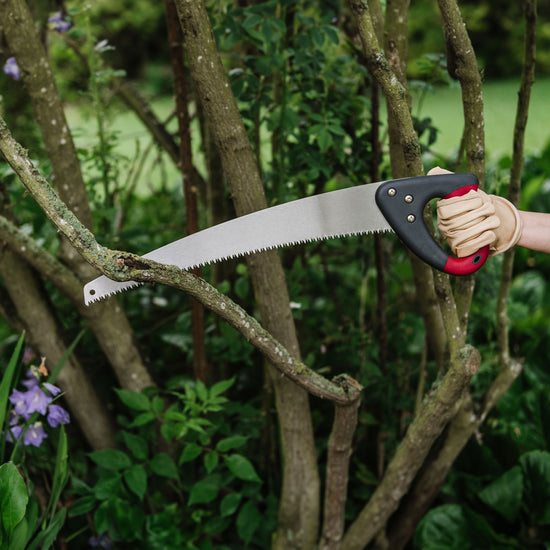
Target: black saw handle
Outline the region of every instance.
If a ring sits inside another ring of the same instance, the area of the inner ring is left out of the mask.
[[[445,252],[433,238],[423,220],[423,212],[426,205],[434,198],[448,198],[465,195],[471,190],[478,190],[478,180],[474,174],[441,174],[435,175],[398,179],[385,182],[380,185],[376,192],[375,200],[380,210],[388,222],[399,237],[417,256],[430,265],[443,272],[454,275],[468,275],[478,270],[485,262],[489,253],[489,245],[485,246],[472,255],[462,258],[457,258]]]

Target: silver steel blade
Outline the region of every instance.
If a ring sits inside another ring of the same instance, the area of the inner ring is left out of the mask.
[[[384,181],[330,192],[301,199],[255,212],[217,225],[173,242],[142,256],[157,262],[188,269],[234,257],[279,247],[316,240],[379,231],[392,231],[390,226],[375,203],[375,191]],[[102,276],[84,285],[85,305],[140,284],[133,281],[117,282]]]

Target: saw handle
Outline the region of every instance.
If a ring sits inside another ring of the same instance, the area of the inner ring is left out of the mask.
[[[485,246],[470,256],[459,258],[453,256],[444,251],[434,239],[430,233],[424,222],[423,214],[425,206],[434,198],[448,198],[465,195],[471,190],[478,190],[478,180],[474,174],[439,174],[434,175],[400,179],[388,181],[380,185],[376,193],[376,203],[388,222],[399,237],[414,254],[433,267],[448,274],[464,276],[473,273],[479,269],[485,262],[489,254],[489,245]]]

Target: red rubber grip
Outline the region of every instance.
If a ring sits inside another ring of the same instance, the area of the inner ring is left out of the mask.
[[[449,256],[444,268],[444,272],[449,274],[462,276],[471,274],[478,270],[485,262],[489,255],[489,245],[486,245],[470,256],[459,258],[449,255]],[[463,196],[472,190],[477,191],[479,185],[470,185],[459,188],[449,194],[444,198],[449,198]]]
[[[390,180],[379,185],[375,197],[377,205],[389,224],[406,246],[421,259],[438,270],[455,275],[468,275],[478,270],[486,261],[489,251],[488,247],[480,248],[476,253],[464,258],[457,258],[451,255],[438,244],[424,223],[423,216],[424,209],[432,199],[449,198],[462,196],[473,190],[478,190],[478,179],[472,174],[439,174],[436,175]]]

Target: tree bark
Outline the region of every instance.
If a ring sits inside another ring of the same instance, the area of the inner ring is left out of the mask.
[[[57,329],[57,320],[44,299],[39,282],[29,267],[9,250],[5,250],[0,260],[0,274],[18,313],[19,318],[23,320],[29,340],[42,356],[46,357],[49,365],[54,366],[61,360],[66,351],[66,347]],[[114,439],[109,417],[91,382],[74,355],[70,355],[57,380],[58,384],[65,394],[64,398],[67,403],[73,417],[78,423],[85,437],[92,449],[99,449],[115,446]]]
[[[350,459],[352,452],[352,445],[357,423],[359,400],[347,406],[336,406],[333,425],[328,445],[324,502],[324,517],[321,540],[319,546],[319,550],[339,550],[345,526],[345,506],[347,498],[347,491]]]
[[[208,16],[203,1],[175,0],[183,32],[185,48],[193,82],[200,97],[207,122],[220,152],[223,169],[232,193],[235,209],[239,216],[267,207],[267,203],[256,160],[216,47]],[[320,487],[308,396],[304,391],[287,379],[279,376],[271,369],[275,388],[276,404],[280,426],[283,467],[283,480],[279,510],[278,527],[273,548],[307,550],[316,544],[319,521],[319,493]],[[277,250],[250,256],[247,261],[263,325],[273,336],[287,347],[293,356],[299,357],[299,348],[291,312],[283,269]]]
[[[347,405],[359,399],[361,388],[356,381],[343,385],[337,381],[330,381],[309,368],[297,359],[256,320],[228,298],[203,280],[174,266],[161,264],[127,252],[112,250],[102,247],[59,198],[55,191],[29,160],[27,153],[12,137],[4,121],[0,117],[0,151],[22,183],[56,227],[71,243],[83,258],[109,278],[119,281],[132,281],[164,284],[186,292],[229,323],[249,341],[285,376],[313,395],[332,401],[336,404]]]
[[[523,0],[523,7],[525,22],[524,54],[520,87],[518,97],[513,139],[513,151],[508,198],[515,206],[519,204],[521,185],[521,176],[524,165],[524,145],[531,91],[535,78],[536,44],[537,4],[536,0]],[[507,302],[512,280],[515,249],[513,248],[504,253],[504,257],[497,300],[497,339],[500,365],[504,367],[510,362],[509,338],[509,323],[507,311]]]
[[[503,369],[499,375],[491,385],[484,398],[481,410],[476,410],[469,392],[465,392],[458,412],[449,425],[440,447],[425,465],[397,513],[392,517],[387,530],[387,545],[392,550],[402,550],[414,534],[416,527],[439,493],[452,466],[460,453],[474,434],[485,420],[487,416],[515,380],[521,371],[521,365],[511,361],[507,368]]]
[[[52,165],[53,178],[61,198],[86,228],[91,229],[92,219],[87,194],[73,140],[69,131],[61,99],[58,93],[45,50],[36,31],[34,22],[25,1],[0,0],[0,19],[6,22],[5,35],[11,54],[15,56],[21,72],[21,77],[28,91],[43,138],[45,147]],[[134,341],[132,331],[124,312],[114,297],[87,313],[91,325],[104,351],[110,353],[107,357],[123,387],[129,389],[140,390],[154,384]],[[81,259],[72,246],[62,239],[62,257],[81,278],[88,280],[97,276],[97,272]]]
[[[460,397],[469,381],[478,368],[480,361],[479,352],[470,346],[461,349],[461,362],[452,365],[446,375],[425,400],[418,415],[409,427],[405,436],[399,445],[393,458],[389,464],[382,480],[368,502],[346,532],[341,545],[342,550],[360,550],[366,547],[383,528],[391,515],[398,507],[401,500],[408,491],[416,474],[420,469],[432,445],[455,414]]]
[[[171,60],[174,77],[174,82],[176,109],[176,115],[178,122],[178,131],[180,141],[178,167],[182,173],[186,218],[186,231],[187,235],[198,232],[198,205],[199,181],[192,160],[192,154],[190,128],[189,101],[187,89],[186,74],[183,57],[182,34],[178,19],[177,10],[173,0],[165,0],[165,8],[167,24],[167,32],[171,55]],[[204,327],[204,310],[201,304],[195,300],[191,298],[191,317],[193,352],[193,365],[195,377],[205,383],[208,377]],[[191,270],[196,275],[200,277],[202,270],[199,266]]]

